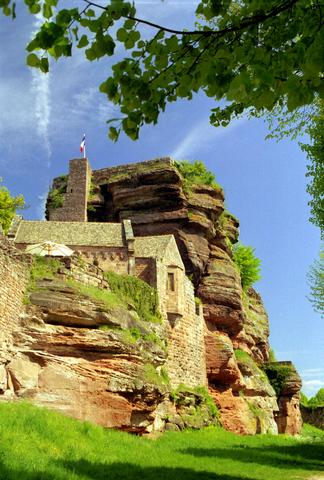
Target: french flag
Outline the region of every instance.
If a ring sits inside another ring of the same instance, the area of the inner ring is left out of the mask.
[[[85,135],[84,133],[82,140],[80,144],[80,152],[83,153],[85,152]]]

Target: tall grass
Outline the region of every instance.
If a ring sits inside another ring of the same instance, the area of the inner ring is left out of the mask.
[[[314,428],[308,429],[305,437],[296,438],[268,435],[249,437],[240,437],[216,427],[210,427],[200,431],[170,432],[154,440],[142,438],[80,422],[62,415],[24,403],[0,404],[0,480],[123,480],[164,480],[168,479],[183,480],[280,480],[307,479],[320,473],[324,467],[324,433]]]

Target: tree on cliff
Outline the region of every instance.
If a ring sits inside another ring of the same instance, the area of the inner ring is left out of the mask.
[[[310,298],[309,298],[313,306],[314,310],[320,313],[324,317],[324,249],[320,253],[319,260],[316,260],[311,267],[308,275],[308,279],[311,290]]]
[[[308,162],[306,176],[309,181],[306,189],[310,196],[309,207],[310,205],[310,221],[320,228],[322,238],[324,241],[324,101],[318,98],[309,106],[297,109],[290,114],[286,109],[278,108],[267,117],[270,129],[270,134],[266,137],[280,140],[286,137],[296,140],[297,136],[308,135],[309,139],[308,143],[299,142],[301,149],[307,153]]]
[[[11,196],[9,190],[4,186],[0,184],[0,225],[6,234],[10,226],[12,220],[15,215],[17,209],[23,208],[25,205],[24,199],[22,195],[15,196]],[[0,183],[3,181],[0,177]]]
[[[218,102],[212,110],[210,120],[213,125],[226,125],[234,117],[248,111],[253,115],[258,115],[266,110],[270,111],[279,105],[286,105],[290,112],[302,105],[311,104],[316,96],[324,98],[323,73],[323,54],[324,34],[322,26],[324,7],[316,0],[202,0],[196,10],[198,22],[194,30],[177,30],[137,17],[134,5],[121,0],[112,0],[105,5],[86,0],[80,0],[79,8],[59,9],[60,0],[24,0],[30,11],[34,15],[42,11],[46,21],[27,47],[28,52],[27,63],[47,73],[49,66],[48,56],[55,59],[71,55],[73,45],[85,50],[86,57],[90,61],[113,55],[118,42],[129,52],[127,57],[114,65],[112,75],[100,85],[100,90],[107,95],[108,99],[120,107],[121,118],[108,120],[114,123],[109,130],[110,139],[117,140],[121,129],[132,139],[138,138],[140,127],[147,123],[155,123],[167,104],[181,98],[191,99],[194,93],[201,91]],[[3,14],[15,16],[15,2],[11,0],[0,0]],[[142,38],[143,26],[149,27],[152,31],[151,39]]]

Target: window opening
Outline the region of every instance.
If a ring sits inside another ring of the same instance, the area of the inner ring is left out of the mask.
[[[167,287],[169,291],[175,291],[175,277],[174,273],[169,272],[168,274],[167,283]]]

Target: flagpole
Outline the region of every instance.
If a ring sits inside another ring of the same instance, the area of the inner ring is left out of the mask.
[[[83,154],[83,158],[86,158],[86,144],[85,135],[84,133],[82,140],[81,139],[80,149]]]

